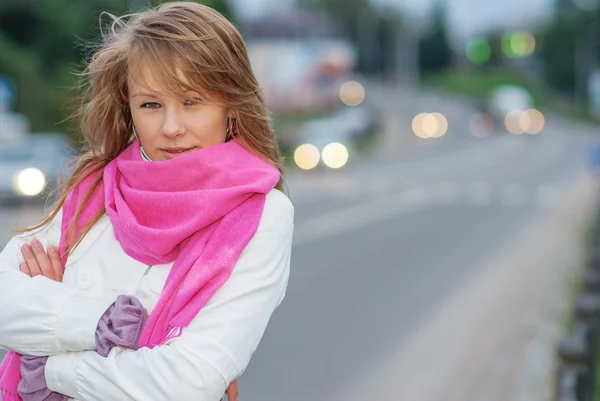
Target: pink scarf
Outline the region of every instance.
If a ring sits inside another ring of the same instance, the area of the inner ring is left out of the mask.
[[[174,262],[159,301],[150,315],[140,340],[140,347],[152,348],[178,336],[229,277],[240,255],[255,233],[262,214],[266,194],[275,187],[280,177],[278,170],[249,152],[235,140],[184,155],[169,161],[148,163],[143,161],[140,154],[140,145],[137,140],[104,168],[103,184],[93,193],[82,214],[75,232],[80,233],[86,222],[104,206],[113,227],[115,236],[125,252],[134,259],[149,265],[159,265]],[[20,380],[20,355],[10,351],[0,367],[2,401],[23,401],[16,390]],[[89,177],[68,196],[63,207],[62,233],[60,249],[65,250],[65,234],[71,224],[76,208],[96,177]]]

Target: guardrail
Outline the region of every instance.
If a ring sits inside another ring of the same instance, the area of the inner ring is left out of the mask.
[[[595,394],[597,361],[600,336],[600,216],[599,214],[592,236],[592,241],[590,249],[587,270],[584,277],[583,287],[574,304],[574,317],[569,332],[558,348],[559,365],[557,371],[555,401],[593,401]]]

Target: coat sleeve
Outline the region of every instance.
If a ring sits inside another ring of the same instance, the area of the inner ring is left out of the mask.
[[[99,319],[109,306],[114,302],[115,298],[92,298],[80,295],[75,288],[42,276],[31,278],[19,271],[19,265],[23,260],[21,246],[37,237],[46,249],[49,244],[59,245],[62,214],[60,211],[50,224],[38,230],[18,235],[10,240],[0,255],[0,348],[12,350],[25,355],[46,356],[72,351],[95,350],[95,331]]]
[[[102,400],[164,400],[217,401],[221,399],[228,384],[240,376],[247,366],[261,339],[273,312],[283,299],[288,283],[293,231],[293,208],[289,200],[277,199],[266,204],[258,231],[243,252],[228,280],[199,313],[179,337],[153,349],[143,348],[135,351],[114,348],[106,359],[93,352],[74,352],[50,357],[46,366],[46,380],[50,389],[81,401]]]

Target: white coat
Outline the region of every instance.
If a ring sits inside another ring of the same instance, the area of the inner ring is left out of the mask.
[[[258,345],[272,314],[284,297],[289,276],[294,210],[288,198],[277,189],[267,194],[264,209],[257,232],[243,252],[228,280],[179,337],[153,349],[142,348],[136,351],[114,348],[106,359],[95,353],[95,331],[99,319],[119,294],[135,295],[150,313],[158,300],[172,264],[148,267],[126,255],[115,238],[110,222],[106,216],[96,224],[69,258],[62,284],[41,276],[30,278],[18,270],[22,258],[20,246],[36,237],[46,246],[50,244],[59,245],[61,214],[46,227],[32,234],[19,235],[10,241],[0,255],[0,347],[27,355],[49,356],[44,375],[50,389],[80,401],[96,400],[100,401],[139,400],[215,401],[221,399],[227,386],[243,373]]]

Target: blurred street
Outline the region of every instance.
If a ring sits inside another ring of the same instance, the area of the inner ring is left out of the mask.
[[[348,170],[318,174],[289,174],[289,186],[297,213],[292,275],[286,301],[273,319],[265,339],[241,382],[243,399],[259,401],[280,399],[297,401],[390,399],[397,400],[446,400],[469,401],[517,399],[516,392],[526,393],[532,389],[519,389],[519,370],[525,364],[542,365],[540,375],[551,375],[551,360],[507,360],[498,366],[498,355],[524,356],[520,344],[507,344],[502,336],[519,331],[509,316],[494,317],[473,311],[488,287],[468,284],[490,267],[514,271],[519,261],[514,252],[524,252],[517,242],[522,234],[557,212],[580,188],[585,175],[583,163],[589,139],[584,129],[550,118],[541,136],[520,136],[503,134],[480,140],[468,134],[468,109],[457,109],[455,103],[446,103],[449,131],[440,142],[417,141],[401,115],[386,113],[397,122],[397,137],[388,131],[384,156],[352,165]],[[446,307],[468,289],[475,286],[481,295],[462,303],[462,310],[476,328],[489,323],[489,332],[479,331],[462,340],[468,330]],[[548,240],[540,238],[540,247],[524,249],[528,262],[543,254],[566,265],[569,254],[558,259],[551,249],[543,249]],[[492,271],[501,287],[492,287],[511,297],[519,272],[500,283],[496,271]],[[495,334],[502,339],[492,340],[492,349],[482,353],[477,344],[489,341]],[[533,335],[543,335],[544,325],[534,321]],[[543,392],[548,384],[533,381],[527,385]],[[520,299],[513,307],[519,312],[531,301]],[[442,340],[442,347],[458,349],[440,353],[437,343],[426,343]],[[523,277],[530,286],[535,284],[524,270]],[[537,232],[540,237],[552,238],[552,232]],[[435,326],[433,337],[422,331]],[[563,229],[561,242],[571,233]],[[445,322],[434,321],[438,315]]]

